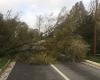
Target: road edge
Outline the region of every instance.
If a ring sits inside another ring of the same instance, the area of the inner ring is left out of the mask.
[[[8,77],[14,67],[16,63],[16,61],[11,61],[13,60],[9,61],[9,63],[5,65],[5,66],[0,75],[0,80],[7,80]]]
[[[95,62],[90,60],[85,60],[85,62],[84,63],[90,66],[94,67],[98,69],[100,69],[100,63]]]
[[[0,69],[0,78],[2,74],[9,65],[11,61],[10,58],[7,63],[4,65],[2,69]]]

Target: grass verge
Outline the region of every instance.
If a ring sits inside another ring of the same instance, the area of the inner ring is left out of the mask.
[[[89,55],[87,58],[87,59],[95,62],[100,63],[100,56],[93,55]]]
[[[2,69],[4,65],[8,62],[8,58],[6,57],[1,57],[0,60],[0,69]]]

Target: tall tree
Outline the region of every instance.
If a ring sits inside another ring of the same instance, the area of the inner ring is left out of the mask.
[[[34,30],[29,28],[29,27],[26,23],[22,22],[16,18],[19,18],[16,16],[12,17],[12,16],[9,12],[8,15],[7,13],[8,17],[4,19],[3,15],[1,13],[0,16],[0,56],[2,56],[7,55],[5,56],[10,55],[14,55],[18,52],[22,50],[20,49],[25,45],[30,46],[30,44],[32,44],[38,40],[36,40],[36,36],[38,36],[37,34],[35,37],[35,32]]]
[[[99,49],[100,49],[98,45],[100,44],[98,44],[99,42],[99,35],[98,37],[99,33],[99,27],[100,23],[99,25],[100,21],[100,16],[99,18],[100,14],[100,4],[98,0],[92,0],[91,3],[90,8],[90,12],[92,16],[91,15],[93,22],[92,21],[93,25],[93,40],[92,38],[93,42],[93,46],[92,46],[94,54],[99,53],[100,52]]]
[[[84,59],[85,55],[86,54],[88,50],[88,46],[81,35],[79,34],[80,30],[79,32],[78,28],[82,27],[84,20],[84,19],[87,15],[87,13],[82,2],[79,2],[75,4],[69,14],[65,14],[61,17],[63,18],[62,21],[59,22],[61,23],[55,24],[56,26],[54,29],[53,33],[53,37],[50,38],[50,36],[47,40],[48,44],[52,43],[50,44],[53,44],[48,46],[50,46],[50,50],[52,47],[52,50],[49,51],[55,51],[53,52],[49,52],[51,53],[55,53],[56,56],[62,56],[60,55],[64,54],[68,60],[77,61],[77,60],[79,61],[83,59]],[[58,19],[60,19],[59,17]],[[54,46],[56,47],[53,47]]]

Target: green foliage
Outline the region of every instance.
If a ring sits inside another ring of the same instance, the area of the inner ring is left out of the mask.
[[[4,19],[3,15],[1,13],[0,16],[0,56],[13,56],[17,53],[21,52],[21,49],[24,45],[31,46],[29,45],[35,42],[38,41],[38,36],[39,38],[38,34],[39,35],[38,31],[35,30],[30,28],[29,27],[26,23],[20,21],[17,16],[12,17],[11,13],[10,12],[6,14],[8,15],[7,18]]]
[[[85,59],[86,58],[86,54],[88,50],[88,45],[85,44],[87,43],[83,42],[85,41],[80,38],[76,38],[78,39],[72,39],[70,45],[68,49],[68,52],[70,56],[68,57],[73,61],[80,61]]]
[[[56,22],[54,18],[50,18],[48,17],[44,19],[43,18],[42,16],[37,17],[37,21],[36,26],[39,28],[37,29],[32,29],[25,23],[20,21],[17,16],[12,17],[10,12],[7,13],[7,16],[4,20],[4,15],[2,14],[0,14],[0,56],[15,56],[16,53],[19,53],[17,58],[22,61],[33,63],[44,63],[46,64],[54,62],[62,55],[68,59],[66,60],[74,61],[72,62],[84,60],[88,52],[90,53],[94,51],[92,51],[93,45],[93,41],[94,27],[96,27],[97,31],[96,29],[97,35],[96,33],[97,39],[97,53],[100,53],[100,31],[100,3],[96,2],[92,4],[95,4],[90,7],[93,8],[90,12],[85,10],[85,8],[81,0],[80,2],[78,2],[74,5],[68,15],[66,12],[64,7],[58,15],[57,21]],[[33,47],[32,43],[36,43],[36,45],[41,46],[46,48],[46,50],[42,51],[36,51],[40,53],[33,52],[35,53],[33,54],[31,54],[27,52],[24,53],[22,50],[24,48],[29,47],[27,48]],[[46,29],[44,33],[40,33],[41,27],[43,27],[43,25]],[[41,39],[44,39],[45,42],[41,43],[43,44],[37,42],[41,41]],[[97,1],[99,0],[95,0]],[[55,26],[54,24],[55,22]],[[90,48],[90,52],[89,50]]]
[[[32,55],[29,62],[32,63],[41,64],[45,64],[56,63],[56,58],[53,58],[55,57],[45,52],[41,52],[37,54],[33,54],[33,57]]]
[[[97,37],[97,53],[100,54],[100,4],[99,2],[97,11],[96,16],[97,16],[96,19],[96,25]]]
[[[84,39],[80,32],[81,32],[80,29],[83,28],[84,25],[86,24],[85,19],[87,15],[88,15],[86,10],[85,9],[83,4],[81,3],[83,2],[78,2],[80,3],[76,3],[74,7],[73,5],[73,7],[69,14],[68,15],[67,17],[65,13],[64,15],[65,17],[66,18],[62,20],[60,24],[56,24],[56,26],[53,32],[53,36],[48,38],[46,41],[47,47],[46,45],[47,50],[49,53],[50,54],[54,54],[52,55],[57,57],[55,58],[59,58],[61,55],[65,55],[64,58],[65,56],[67,60],[72,61],[80,61],[84,60],[87,52],[88,52],[89,48],[88,44],[87,43]],[[58,19],[57,23],[59,21],[59,17]]]
[[[86,59],[87,57],[87,59],[95,62],[100,63],[100,55],[88,54],[90,55],[87,55]]]
[[[31,57],[33,55],[28,52],[22,52],[24,53],[20,53],[16,55],[15,59],[21,62],[28,63],[29,63],[29,62],[31,58]]]
[[[0,60],[0,69],[8,62],[8,58],[6,57],[1,57]]]

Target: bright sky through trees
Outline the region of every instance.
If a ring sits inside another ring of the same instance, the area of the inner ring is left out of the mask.
[[[71,9],[71,8],[76,2],[81,1],[81,0],[4,0],[0,0],[0,12],[4,13],[8,12],[6,11],[12,9],[12,12],[16,13],[16,12],[20,13],[20,16],[22,20],[26,22],[26,23],[32,27],[34,25],[36,16],[41,14],[43,15],[47,15],[51,13],[54,13],[55,16],[58,14],[62,7],[66,6],[68,11],[69,10]],[[89,5],[90,0],[82,0],[84,2],[83,3],[87,6]]]

